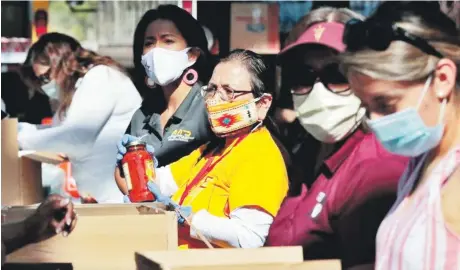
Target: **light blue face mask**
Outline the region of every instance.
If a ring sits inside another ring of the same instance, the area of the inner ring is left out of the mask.
[[[373,120],[367,120],[368,124],[384,147],[390,152],[399,155],[413,157],[418,156],[434,148],[439,144],[443,134],[444,127],[443,120],[447,99],[443,99],[437,125],[432,127],[426,126],[419,114],[418,110],[422,102],[424,97],[428,90],[432,80],[431,75],[426,82],[420,98],[417,104],[416,108],[410,108]]]
[[[59,88],[55,81],[56,80],[51,80],[51,81],[43,85],[42,86],[41,88],[50,99],[54,99],[58,100],[59,98]]]

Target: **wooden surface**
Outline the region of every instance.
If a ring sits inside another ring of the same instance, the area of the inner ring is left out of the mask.
[[[178,241],[177,228],[177,219],[174,212],[168,212],[161,214],[142,215],[137,212],[136,205],[94,205],[77,207],[78,221],[76,228],[67,238],[60,235],[40,243],[30,245],[7,256],[7,262],[12,263],[71,263],[74,269],[135,269],[134,252],[138,250],[177,250]],[[30,207],[26,212],[30,212],[34,207]],[[18,211],[17,207],[14,211]]]

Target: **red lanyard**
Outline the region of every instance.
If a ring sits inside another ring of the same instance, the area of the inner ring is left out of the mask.
[[[227,152],[223,154],[213,163],[212,162],[214,161],[215,157],[213,157],[209,158],[203,167],[186,187],[179,201],[179,205],[182,205],[183,202],[187,196],[188,196],[192,189],[196,187],[201,181],[225,156],[229,154],[231,150],[239,144],[247,135],[238,138],[236,142],[234,144]]]

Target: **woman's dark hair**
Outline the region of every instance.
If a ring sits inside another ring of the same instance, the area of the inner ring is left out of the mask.
[[[61,102],[58,111],[60,117],[71,104],[77,80],[85,75],[91,67],[98,65],[104,65],[112,67],[126,74],[122,66],[109,57],[99,55],[82,47],[78,41],[71,37],[60,33],[50,33],[42,36],[37,42],[33,44],[29,50],[25,61],[21,68],[20,73],[22,78],[27,86],[34,90],[41,91],[41,83],[33,71],[33,65],[38,64],[50,67],[50,71],[60,89],[59,97]]]
[[[48,14],[45,10],[41,9],[40,9],[36,11],[34,17],[34,21],[37,22],[40,20],[43,20],[47,22],[48,20]]]
[[[142,95],[145,95],[145,75],[146,77],[145,70],[141,62],[143,51],[145,33],[150,23],[158,19],[168,20],[173,22],[186,41],[188,47],[195,47],[201,49],[201,54],[196,63],[190,67],[194,69],[198,72],[200,81],[207,83],[211,72],[211,68],[208,61],[210,60],[210,54],[207,45],[207,40],[203,29],[199,22],[187,11],[175,5],[171,5],[161,5],[156,9],[151,9],[145,13],[137,25],[134,36],[133,48],[134,73],[136,84]]]
[[[268,68],[261,56],[254,52],[249,50],[240,49],[236,49],[231,51],[227,57],[221,59],[219,63],[224,63],[229,62],[236,61],[242,64],[251,75],[251,87],[253,92],[256,97],[261,97],[267,91],[266,86],[266,82],[269,76],[268,72]],[[225,139],[217,137],[215,140],[210,142],[203,152],[201,158],[212,151],[221,151],[225,145]],[[280,137],[278,127],[268,114],[264,121],[265,125],[272,135],[278,138]]]

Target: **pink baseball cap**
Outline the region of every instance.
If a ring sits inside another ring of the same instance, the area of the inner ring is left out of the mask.
[[[337,50],[337,51],[342,52],[344,51],[346,47],[342,40],[345,27],[345,25],[341,23],[335,22],[323,22],[321,23],[317,23],[311,26],[293,43],[283,49],[279,54],[280,55],[284,54],[291,49],[300,45],[307,44],[317,44],[324,45]]]

